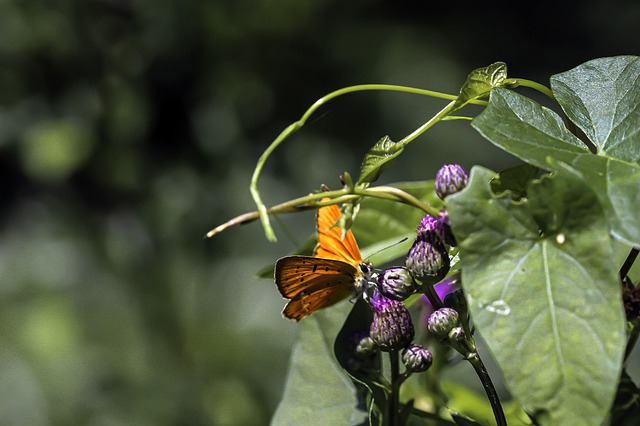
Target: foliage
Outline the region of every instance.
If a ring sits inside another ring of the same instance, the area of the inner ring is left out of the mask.
[[[362,356],[349,342],[357,331],[365,330],[377,342],[371,318],[392,311],[397,301],[379,302],[381,271],[377,268],[354,305],[344,303],[316,313],[302,321],[285,393],[272,424],[477,424],[488,421],[471,408],[461,415],[446,403],[467,390],[463,387],[440,388],[450,355],[457,351],[475,370],[487,394],[486,406],[498,424],[595,424],[638,421],[637,389],[623,368],[638,335],[638,320],[623,304],[623,293],[633,292],[638,284],[629,273],[640,246],[640,196],[640,57],[620,56],[593,60],[551,77],[551,88],[527,80],[508,77],[505,63],[496,63],[470,73],[458,96],[436,95],[451,101],[428,121],[402,140],[394,143],[386,136],[377,142],[363,160],[361,174],[355,184],[347,172],[342,176],[343,188],[314,193],[268,209],[257,195],[258,212],[242,216],[240,223],[260,218],[272,238],[267,215],[320,207],[329,203],[343,203],[343,219],[337,225],[354,230],[366,251],[416,236],[411,250],[403,243],[372,259],[376,266],[421,253],[432,253],[444,242],[452,266],[446,279],[461,285],[464,298],[438,296],[428,275],[419,275],[409,266],[426,260],[407,261],[407,266],[435,313],[428,317],[428,329],[419,328],[415,340],[431,348],[436,360],[426,375],[431,386],[411,386],[410,399],[399,391],[407,379],[421,374],[408,365],[400,372],[398,350],[381,346],[379,351]],[[467,187],[440,200],[434,194],[433,181],[374,186],[375,182],[406,152],[406,146],[435,125],[447,119],[470,125],[492,144],[522,160],[522,165],[498,173],[479,166],[472,167]],[[482,338],[504,377],[515,410],[505,410],[473,338],[476,331]],[[256,196],[260,169],[278,145],[292,133],[288,128],[260,159],[251,188]],[[517,92],[518,87],[534,88],[556,104],[549,108]],[[471,103],[486,107],[475,117],[454,115]],[[411,307],[416,325],[421,312],[415,295],[402,302]],[[330,98],[364,89],[362,85],[332,93]],[[238,219],[213,230],[211,236],[237,223]],[[365,90],[391,90],[382,86]]]

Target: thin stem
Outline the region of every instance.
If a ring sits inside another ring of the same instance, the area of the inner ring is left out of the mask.
[[[273,242],[277,240],[270,222],[266,206],[261,199],[259,191],[257,187],[258,180],[265,163],[268,158],[279,145],[292,134],[304,126],[309,117],[321,106],[333,99],[346,94],[364,91],[389,91],[402,92],[451,100],[457,99],[456,95],[404,86],[381,84],[364,84],[346,87],[332,92],[316,101],[303,115],[299,120],[293,123],[283,130],[278,136],[261,155],[257,163],[252,176],[250,184],[250,192],[257,207],[257,211],[264,228],[265,235],[268,240]],[[480,105],[487,105],[487,101],[474,100],[469,103]]]
[[[554,95],[550,88],[542,84],[530,80],[518,78],[509,78],[504,80],[503,85],[508,86],[516,87],[521,86],[528,87],[538,91],[548,97],[555,102],[557,102]]]
[[[498,426],[507,426],[506,419],[499,398],[489,375],[484,365],[477,352],[474,352],[467,357],[468,361],[470,362],[480,379],[489,400]]]
[[[405,145],[409,143],[425,132],[431,127],[439,121],[443,120],[447,115],[456,110],[457,106],[456,101],[454,100],[448,104],[439,112],[435,115],[429,120],[410,134],[401,140],[400,143],[405,143]]]
[[[626,276],[627,276],[630,270],[638,256],[640,252],[637,248],[632,248],[629,254],[621,268],[619,274],[621,280],[623,283]]]
[[[397,422],[399,410],[399,392],[402,381],[399,369],[399,352],[394,350],[389,352],[391,373],[391,390],[388,403],[388,424],[391,426],[397,426]]]
[[[368,196],[376,198],[385,199],[413,206],[435,217],[438,215],[439,211],[431,206],[425,204],[410,194],[394,187],[381,186],[363,189],[353,188],[355,189],[343,188],[338,190],[318,192],[294,199],[277,205],[270,208],[264,207],[264,214],[268,215],[277,214],[299,212],[304,210],[313,209],[327,205],[338,204],[355,200],[364,196]],[[210,230],[204,237],[209,238],[233,226],[248,223],[261,218],[261,211],[253,211],[238,216]],[[327,201],[319,201],[324,198],[331,198]]]

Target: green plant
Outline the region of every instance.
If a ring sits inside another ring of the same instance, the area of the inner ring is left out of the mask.
[[[474,424],[488,419],[481,411],[456,412],[455,399],[473,400],[468,390],[440,379],[451,358],[471,362],[486,392],[495,423],[501,424],[580,425],[631,424],[640,420],[639,393],[623,367],[637,339],[640,292],[631,270],[640,246],[640,58],[631,56],[596,59],[550,78],[550,88],[528,80],[507,77],[506,65],[499,62],[472,72],[457,96],[404,87],[381,85],[354,86],[331,93],[312,106],[299,121],[286,128],[259,159],[250,188],[259,208],[211,230],[209,237],[235,224],[261,219],[268,239],[275,239],[268,215],[318,208],[327,204],[342,204],[342,215],[336,226],[351,230],[370,247],[366,254],[409,236],[409,243],[428,245],[419,252],[443,254],[447,264],[438,264],[438,274],[412,268],[416,251],[401,243],[372,257],[374,265],[393,261],[408,254],[407,268],[418,285],[408,285],[402,272],[394,271],[390,286],[401,282],[402,292],[383,290],[384,271],[376,270],[355,302],[338,304],[300,321],[301,336],[293,351],[287,389],[273,424]],[[341,189],[318,192],[269,208],[262,203],[257,186],[263,164],[281,142],[301,127],[319,106],[338,96],[363,90],[397,90],[451,100],[441,111],[398,143],[385,136],[365,155],[357,181],[345,172]],[[442,120],[458,120],[473,127],[490,142],[522,160],[522,165],[497,173],[477,165],[453,191],[442,193],[442,180],[375,186],[376,180],[417,137]],[[416,324],[416,334],[396,347],[376,344],[379,312],[393,312],[384,322],[406,317],[395,309],[409,308]],[[498,364],[513,400],[501,402],[474,342],[478,332]],[[514,90],[522,86],[533,87],[558,105],[565,117]],[[443,298],[435,289],[441,280],[461,286],[462,291]],[[456,115],[470,103],[486,106],[476,117]],[[432,307],[427,327],[419,327],[420,304]],[[426,373],[415,365],[429,358]],[[392,298],[380,303],[380,292]],[[429,357],[419,350],[429,347]],[[400,355],[406,358],[401,370]],[[414,227],[421,222],[417,237]]]

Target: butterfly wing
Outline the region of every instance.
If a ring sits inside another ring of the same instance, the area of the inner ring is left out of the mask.
[[[317,222],[318,244],[314,253],[314,257],[339,260],[356,266],[363,261],[355,238],[351,230],[347,230],[342,239],[342,229],[336,224],[341,215],[340,210],[336,204],[319,208],[317,215]]]
[[[275,281],[278,289],[284,298],[290,299],[283,311],[283,315],[291,319],[299,320],[321,308],[329,306],[341,300],[353,295],[353,285],[359,273],[355,266],[343,261],[304,256],[288,256],[278,260],[275,269]]]

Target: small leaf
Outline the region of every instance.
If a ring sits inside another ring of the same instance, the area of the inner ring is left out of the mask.
[[[598,148],[599,152],[627,161],[636,162],[640,161],[640,56],[619,56],[615,57],[596,59],[585,63],[569,71],[551,77],[551,86],[555,96],[565,113],[586,135]]]
[[[544,169],[548,169],[547,156],[560,161],[569,162],[579,154],[589,152],[583,142],[567,130],[561,118],[553,111],[544,107],[532,100],[507,89],[498,88],[492,91],[488,107],[472,121],[472,126],[484,137],[495,145],[528,163]]]
[[[540,173],[538,168],[525,163],[523,164],[504,170],[491,180],[491,188],[494,193],[499,194],[503,192],[509,192],[511,197],[515,201],[526,197],[526,190],[531,180],[532,180]]]
[[[300,336],[293,349],[290,362],[290,367],[283,397],[270,423],[275,426],[286,425],[316,425],[321,426],[333,424],[355,425],[368,424],[368,412],[362,405],[355,385],[345,374],[333,355],[333,340],[340,330],[351,307],[350,303],[340,303],[331,308],[320,311],[300,322]]]
[[[360,187],[365,187],[377,180],[383,171],[392,165],[394,161],[404,150],[405,144],[401,142],[393,142],[388,136],[384,136],[373,146],[365,156],[361,168],[361,173],[356,185]]]
[[[488,95],[493,88],[500,87],[507,77],[507,65],[503,62],[497,62],[486,67],[476,69],[469,74],[461,89],[458,97],[455,102],[455,109],[458,109],[471,100],[479,98]]]
[[[530,185],[527,200],[515,203],[505,196],[499,197],[492,193],[489,182],[495,173],[481,168],[473,168],[468,187],[447,199],[450,220],[457,239],[463,264],[462,281],[473,321],[501,368],[511,393],[541,425],[562,424],[599,425],[604,421],[614,398],[625,345],[625,322],[613,240],[609,237],[605,215],[594,192],[579,179],[560,165],[553,178],[547,177]]]

